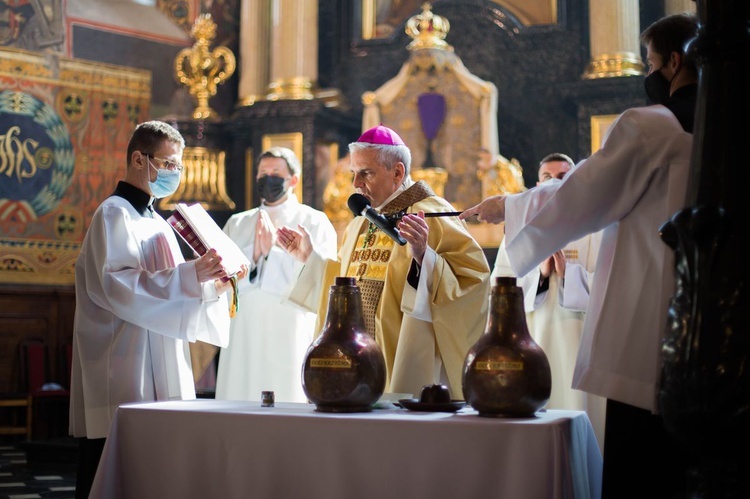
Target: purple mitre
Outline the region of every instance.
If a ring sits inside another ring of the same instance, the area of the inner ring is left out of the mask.
[[[399,135],[391,129],[381,124],[364,132],[356,142],[361,142],[373,144],[390,145],[405,145],[405,144]]]

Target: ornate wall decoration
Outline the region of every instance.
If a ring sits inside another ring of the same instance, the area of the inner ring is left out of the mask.
[[[460,209],[477,204],[493,186],[511,193],[523,189],[520,164],[505,160],[513,184],[521,183],[518,189],[508,187],[503,176],[477,172],[477,152],[483,150],[494,156],[498,156],[497,125],[493,119],[497,106],[497,89],[492,83],[479,79],[468,71],[445,39],[450,29],[450,24],[444,17],[433,14],[429,3],[424,3],[422,13],[409,19],[406,25],[406,32],[412,39],[407,48],[411,53],[398,74],[373,92],[366,92],[362,99],[365,106],[362,130],[367,129],[381,122],[394,128],[402,136],[412,152],[412,178],[427,181],[435,192],[447,199]],[[513,178],[513,172],[517,172],[518,181]]]
[[[233,75],[236,67],[236,60],[231,50],[223,46],[219,46],[211,50],[210,46],[216,35],[216,25],[211,18],[211,14],[202,14],[196,20],[191,30],[191,36],[195,41],[192,47],[181,50],[175,59],[175,76],[179,82],[188,87],[189,92],[197,101],[197,106],[192,115],[195,120],[219,119],[217,115],[209,106],[209,99],[216,94],[218,85],[222,84]]]
[[[89,221],[99,203],[112,192],[116,183],[124,174],[127,142],[136,122],[145,119],[150,97],[150,74],[143,71],[78,61],[60,57],[45,57],[27,52],[5,49],[0,54],[0,283],[72,284],[75,261]]]
[[[382,38],[390,36],[412,15],[416,13],[423,4],[425,0],[361,0],[362,24],[362,39]],[[492,0],[497,4],[506,8],[526,26],[553,24],[557,22],[557,0]]]

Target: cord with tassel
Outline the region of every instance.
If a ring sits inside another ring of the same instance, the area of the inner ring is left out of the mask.
[[[230,317],[235,318],[239,309],[239,294],[238,281],[236,275],[230,277],[230,281],[232,288],[232,298],[230,308]]]

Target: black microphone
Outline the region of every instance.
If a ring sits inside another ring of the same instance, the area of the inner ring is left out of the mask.
[[[354,193],[348,199],[347,204],[351,211],[357,216],[361,215],[366,217],[372,223],[390,237],[397,243],[402,246],[406,244],[406,242],[391,221],[371,207],[366,197],[362,194]]]

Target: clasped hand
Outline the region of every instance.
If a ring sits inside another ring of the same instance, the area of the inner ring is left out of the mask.
[[[271,248],[276,242],[276,229],[267,213],[260,209],[255,230],[255,240],[253,254],[254,261],[257,263],[261,256],[266,257],[270,254]]]
[[[543,261],[540,265],[540,272],[542,277],[546,278],[550,276],[552,272],[558,273],[557,274],[564,279],[565,275],[566,261],[563,250],[558,250],[551,256]]]

